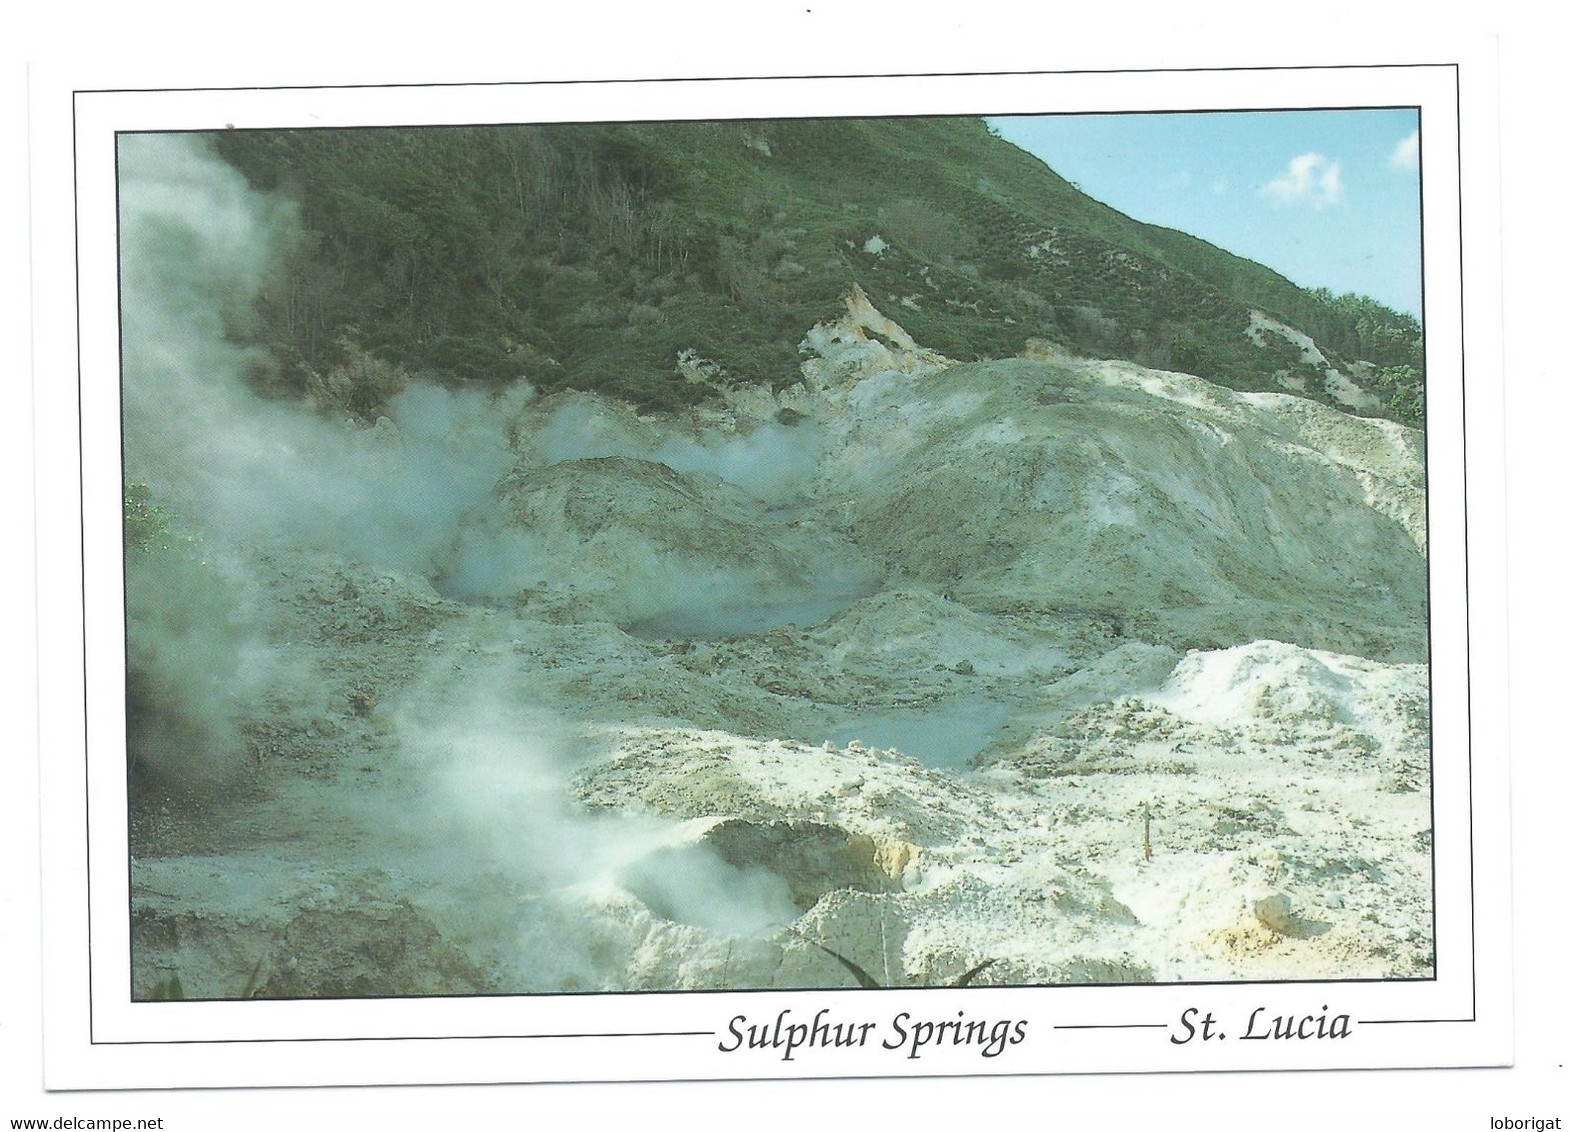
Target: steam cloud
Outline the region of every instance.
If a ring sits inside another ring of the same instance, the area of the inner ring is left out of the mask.
[[[214,790],[242,759],[241,719],[266,695],[310,697],[310,679],[283,670],[266,641],[270,597],[259,573],[303,550],[379,570],[432,579],[452,569],[455,547],[464,547],[473,595],[495,595],[545,572],[555,549],[521,529],[476,539],[476,530],[502,530],[496,485],[521,460],[536,467],[616,455],[721,478],[768,510],[806,492],[821,452],[815,428],[768,425],[736,437],[709,430],[678,437],[590,400],[567,398],[554,408],[530,408],[535,394],[523,382],[501,397],[416,382],[387,405],[388,422],[371,427],[254,394],[246,375],[269,361],[256,349],[235,344],[280,252],[297,236],[292,206],[255,192],[195,136],[131,135],[120,140],[124,453],[126,482],[146,482],[175,532],[161,551],[127,554],[128,708],[133,756],[143,768],[204,790]],[[396,784],[376,788],[330,787],[343,814],[358,814],[391,871],[445,879],[500,874],[518,898],[537,901],[597,886],[638,892],[670,918],[724,932],[745,932],[795,917],[782,881],[768,872],[737,869],[691,843],[672,822],[585,814],[570,803],[565,777],[574,760],[571,732],[531,700],[517,673],[497,672],[479,688],[430,674],[386,706],[400,766]],[[615,587],[661,597],[637,613],[756,597],[755,575],[671,561],[621,563]],[[522,940],[545,929],[504,900],[456,911],[481,932]],[[581,939],[532,972],[535,983],[603,978]]]
[[[238,172],[214,158],[195,137],[135,135],[122,139],[120,155],[122,224],[126,458],[128,480],[144,481],[212,538],[339,550],[368,564],[429,573],[434,555],[450,541],[464,512],[484,500],[513,459],[505,437],[510,414],[530,393],[523,387],[500,405],[481,393],[414,384],[390,403],[391,430],[374,430],[327,419],[303,405],[262,400],[249,390],[244,375],[262,361],[259,351],[234,345],[228,331],[243,324],[277,253],[291,239],[292,210],[250,190]]]
[[[819,427],[811,420],[790,427],[773,421],[745,434],[729,435],[710,428],[686,437],[658,435],[597,399],[566,399],[524,443],[548,465],[579,459],[619,456],[661,462],[677,472],[711,474],[768,504],[783,505],[807,493],[824,453]]]
[[[518,673],[494,667],[463,672],[460,683],[432,672],[399,706],[397,728],[401,753],[414,766],[418,793],[367,816],[398,827],[418,853],[400,863],[401,869],[486,896],[466,904],[461,913],[473,932],[477,920],[493,919],[481,932],[503,942],[513,964],[538,989],[557,989],[566,981],[582,985],[612,985],[638,938],[590,940],[591,927],[575,906],[622,901],[631,893],[661,918],[736,936],[764,932],[797,918],[786,881],[771,871],[730,865],[673,820],[619,811],[588,812],[571,802],[570,776],[585,754],[569,728],[519,695]]]

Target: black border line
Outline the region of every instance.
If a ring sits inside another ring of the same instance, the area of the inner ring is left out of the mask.
[[[1462,447],[1461,472],[1462,477],[1463,561],[1464,602],[1463,620],[1466,663],[1465,732],[1467,743],[1467,817],[1469,852],[1468,861],[1471,1002],[1469,1018],[1360,1019],[1359,1025],[1442,1024],[1472,1024],[1477,1022],[1477,942],[1476,847],[1474,839],[1474,802],[1471,620],[1468,493],[1467,488],[1465,307],[1467,286],[1465,268],[1465,212],[1463,208],[1460,65],[1453,64],[1457,121],[1458,283],[1458,352]],[[1430,674],[1430,773],[1431,849],[1434,853],[1433,831],[1435,815],[1433,693],[1433,620],[1431,607],[1430,624],[1431,657]],[[1433,895],[1431,914],[1436,947],[1436,979],[1439,971],[1438,898]],[[1429,393],[1428,368],[1429,336],[1425,332],[1425,433],[1427,442]],[[1433,495],[1426,487],[1425,500],[1426,526],[1428,530]],[[1432,875],[1431,894],[1437,893],[1437,870]],[[1420,192],[1420,220],[1423,224],[1423,196]],[[1420,135],[1422,139],[1422,111],[1420,107]]]
[[[173,93],[244,92],[314,90],[437,89],[553,86],[766,82],[828,80],[865,80],[1001,77],[1038,77],[1067,75],[1178,74],[1213,73],[1258,73],[1318,71],[1367,71],[1441,68],[1458,64],[1442,63],[1330,64],[1196,67],[1174,67],[1000,71],[753,75],[583,79],[495,80],[470,82],[307,84],[268,86],[249,85],[183,88],[83,88],[73,94]]]
[[[1435,778],[1436,774],[1434,708],[1434,565],[1432,539],[1432,474],[1429,461],[1431,387],[1427,279],[1427,263],[1424,234],[1427,230],[1424,197],[1423,137],[1423,107],[1418,107],[1419,171],[1420,273],[1420,321],[1424,331],[1423,360],[1425,377],[1423,391],[1425,448],[1424,453],[1425,477],[1424,508],[1426,546],[1426,627],[1428,714],[1427,724],[1430,834],[1430,913],[1431,937],[1434,942],[1433,973],[1438,982],[1440,971],[1439,914],[1437,847],[1435,842],[1436,806]]]
[[[93,1043],[100,1046],[270,1044],[345,1042],[445,1041],[494,1040],[654,1038],[659,1037],[714,1037],[720,1032],[713,1030],[693,1030],[689,1031],[621,1032],[585,1032],[521,1034],[384,1035],[380,1036],[198,1039],[130,1040],[106,1040]]]
[[[82,329],[78,118],[76,95],[73,91],[71,114],[74,285],[78,411],[77,423],[79,494],[79,557],[82,589],[83,741],[83,789],[85,829],[85,849],[84,870],[86,885],[87,922],[88,1017],[89,1045],[95,1044],[93,1004],[92,882],[92,849],[90,729],[90,703],[88,673],[87,561],[86,550],[86,491],[84,425],[85,388],[81,347]],[[116,244],[117,276],[119,261],[118,238]],[[119,187],[115,189],[117,216]]]
[[[1476,849],[1474,841],[1475,808],[1473,762],[1474,751],[1471,664],[1471,632],[1469,508],[1466,430],[1467,409],[1465,329],[1467,279],[1465,271],[1465,212],[1463,204],[1462,104],[1460,66],[1454,66],[1454,93],[1457,121],[1456,158],[1457,163],[1458,347],[1462,449],[1461,471],[1462,477],[1463,561],[1464,598],[1463,609],[1466,684],[1467,794],[1469,909],[1472,1001],[1469,1021],[1477,1020],[1477,946]],[[1431,807],[1435,802],[1431,783]],[[1426,398],[1428,385],[1426,356]]]
[[[1129,1023],[1109,1024],[1054,1024],[1051,1029],[1058,1030],[1112,1030],[1135,1029],[1170,1029],[1169,1023]]]
[[[1403,103],[1308,107],[1260,106],[1171,108],[1156,110],[1038,111],[1014,111],[1007,113],[949,111],[928,114],[814,115],[757,117],[720,114],[690,119],[629,117],[574,121],[450,121],[413,124],[368,125],[364,124],[284,126],[207,127],[175,129],[140,129],[116,130],[116,136],[160,136],[327,131],[344,133],[536,126],[546,128],[598,125],[620,125],[625,126],[682,124],[863,121],[923,121],[996,118],[1178,116],[1306,113],[1355,113],[1405,110],[1420,111],[1419,106]],[[1227,254],[1247,261],[1248,256],[1211,244]],[[1001,139],[1040,162],[1040,158],[1007,139]],[[1160,229],[1167,226],[1129,217],[1137,223]],[[1098,200],[1098,204],[1117,212],[1115,207]],[[1185,232],[1186,236],[1209,243],[1201,237]],[[1251,261],[1276,273],[1276,269]]]
[[[709,76],[692,78],[549,80],[394,84],[198,87],[197,88],[85,88],[72,90],[73,232],[75,237],[79,476],[82,477],[81,489],[85,497],[85,474],[83,469],[82,414],[84,385],[81,359],[80,247],[80,202],[78,185],[77,99],[81,94],[210,93],[227,91],[289,91],[289,90],[407,90],[408,89],[462,89],[480,87],[578,86],[579,85],[683,84],[750,81],[889,80],[969,77],[1044,77],[1057,75],[1192,74],[1194,73],[1274,73],[1274,72],[1388,71],[1388,70],[1452,68],[1455,84],[1458,139],[1459,272],[1462,266],[1460,63],[1347,64],[1327,65],[1192,68],[1076,69],[1026,72],[920,72],[907,74]],[[1467,588],[1466,390],[1465,390],[1465,348],[1462,333],[1465,325],[1465,302],[1459,301],[1459,351],[1461,357],[1463,430],[1464,628],[1465,629],[1468,718],[1465,734],[1468,742],[1468,765],[1470,931],[1473,937],[1472,1017],[1467,1019],[1386,1019],[1361,1021],[1358,1024],[1477,1022],[1476,897],[1473,832],[1470,600]],[[439,1037],[386,1036],[373,1038],[173,1039],[164,1041],[98,1041],[94,1035],[92,980],[91,819],[87,820],[89,1045],[251,1044],[252,1043],[389,1041],[390,1040],[518,1039],[575,1037],[713,1036],[714,1031],[647,1032],[614,1034],[447,1035]],[[1435,869],[1435,847],[1431,844],[1432,934],[1436,944],[1434,971],[1427,979],[1379,979],[1377,978],[1271,980],[1260,981],[1177,981],[1139,985],[1153,987],[1320,985],[1391,983],[1404,984],[1438,983],[1437,878]],[[1059,116],[1186,114],[1222,113],[1355,112],[1376,109],[1416,109],[1420,117],[1421,136],[1422,106],[1211,107],[1195,110],[1180,109],[1045,112]],[[84,787],[90,787],[90,759],[86,757],[87,704],[85,505],[79,518],[83,567]],[[612,993],[616,997],[653,994],[786,993],[790,995],[843,988],[749,988],[745,990],[671,991]],[[864,116],[871,119],[955,118],[956,117],[1034,117],[1031,111],[990,115],[985,113],[889,114]],[[321,126],[321,127],[248,127],[247,129],[419,129],[461,126],[463,123],[430,123],[416,126],[378,125]],[[1129,985],[1116,983],[1018,984],[996,989],[1051,990],[1052,989],[1094,989]],[[1132,1024],[1055,1024],[1052,1029],[1144,1029],[1169,1028],[1166,1023]],[[119,232],[118,137],[122,134],[219,132],[215,130],[116,130],[116,232]],[[583,993],[513,994],[447,996],[455,999],[584,997]],[[782,120],[778,114],[772,118],[608,119],[606,121],[635,123],[640,121],[755,121]],[[279,999],[274,1001],[379,1001],[408,999],[422,996],[368,996],[340,999]],[[1430,722],[1430,806],[1433,827],[1434,799],[1433,715]],[[1420,261],[1423,265],[1425,222],[1423,221],[1422,166],[1420,170]],[[1431,705],[1433,702],[1433,600],[1429,612]],[[830,120],[857,117],[856,115],[803,116],[789,120]],[[1428,437],[1427,401],[1429,396],[1426,333],[1426,438]],[[1426,531],[1432,499],[1426,485]],[[586,125],[588,122],[563,122],[550,125]],[[884,990],[924,989],[925,988],[889,987]],[[119,239],[116,240],[117,272],[119,263]],[[1421,311],[1425,311],[1421,278]],[[117,279],[117,300],[123,301]],[[90,806],[90,788],[83,791]],[[214,999],[213,1003],[245,1000]],[[122,480],[124,475],[122,427]],[[506,123],[488,122],[485,125],[502,125]],[[1459,281],[1465,294],[1465,279]]]

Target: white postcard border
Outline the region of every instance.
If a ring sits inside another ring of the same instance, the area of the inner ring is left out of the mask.
[[[469,86],[119,91],[61,72],[35,85],[35,199],[37,223],[41,694],[48,1084],[53,1088],[552,1080],[609,1080],[1492,1064],[1509,1059],[1508,821],[1506,816],[1501,398],[1492,58],[1476,50],[1449,62],[1423,66],[1059,74],[673,81]],[[1437,976],[1433,981],[851,991],[724,992],[311,1002],[139,1003],[130,1002],[125,796],[113,137],[116,131],[465,122],[1254,109],[1419,105],[1423,124],[1426,337],[1428,342]],[[831,1020],[877,1021],[885,1037],[895,1017],[1028,1020],[1028,1039],[987,1060],[972,1050],[886,1051],[721,1052],[732,1017],[769,1021],[788,1009],[793,1023],[828,1009]],[[1343,1041],[1174,1043],[1189,1007],[1240,1025],[1258,1005],[1267,1014],[1348,1014],[1356,1035]]]

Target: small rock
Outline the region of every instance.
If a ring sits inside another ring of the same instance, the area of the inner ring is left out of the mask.
[[[1282,935],[1290,935],[1295,931],[1298,921],[1293,909],[1291,898],[1281,893],[1276,893],[1254,902],[1254,914],[1261,924],[1270,930]]]

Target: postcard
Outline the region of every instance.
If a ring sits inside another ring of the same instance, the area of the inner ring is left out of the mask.
[[[1427,65],[364,87],[116,88],[61,74],[37,99],[47,388],[39,388],[42,578],[48,1085],[73,1088],[946,1075],[1504,1064],[1510,1053],[1499,518],[1477,494],[1498,476],[1500,359],[1488,83],[1473,58]]]

